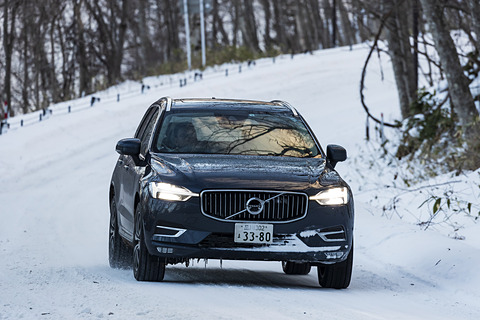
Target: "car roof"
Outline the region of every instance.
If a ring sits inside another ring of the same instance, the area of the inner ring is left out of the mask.
[[[184,98],[172,99],[168,97],[164,97],[155,102],[165,106],[167,111],[173,110],[171,111],[180,110],[184,111],[191,110],[243,110],[277,112],[292,112],[294,116],[298,116],[298,111],[285,101],[275,100],[269,102],[265,101],[238,99],[199,98]]]

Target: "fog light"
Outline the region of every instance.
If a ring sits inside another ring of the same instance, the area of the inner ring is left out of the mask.
[[[325,252],[326,258],[329,259],[337,259],[341,258],[344,254],[343,252]]]
[[[167,254],[172,254],[173,252],[173,248],[159,247],[157,247],[157,251],[160,253]]]

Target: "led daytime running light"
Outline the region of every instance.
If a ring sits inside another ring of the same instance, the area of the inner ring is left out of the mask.
[[[315,195],[309,197],[310,200],[314,200],[321,205],[344,205],[348,203],[348,189],[345,187],[338,188],[334,188],[321,191]]]
[[[187,189],[183,187],[161,182],[152,182],[149,184],[149,188],[151,196],[155,198],[170,201],[186,201],[192,197],[196,197],[200,196],[196,193],[194,193]]]

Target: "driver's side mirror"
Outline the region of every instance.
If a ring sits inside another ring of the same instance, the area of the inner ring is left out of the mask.
[[[139,139],[133,138],[127,138],[119,141],[118,142],[116,146],[116,150],[119,154],[124,155],[137,156],[140,154],[141,142]]]
[[[146,165],[146,161],[140,159],[141,142],[139,139],[135,138],[128,138],[118,141],[118,142],[116,146],[116,150],[119,154],[123,155],[127,155],[131,156],[136,166],[144,166]]]
[[[346,160],[347,158],[347,154],[346,149],[338,145],[328,145],[327,148],[327,158],[332,166],[333,167],[335,167],[338,162],[341,162]]]

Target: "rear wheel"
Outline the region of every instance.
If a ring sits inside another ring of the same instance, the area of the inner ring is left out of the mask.
[[[118,231],[118,226],[117,211],[116,206],[115,199],[112,199],[110,205],[110,213],[109,236],[109,263],[110,267],[115,268],[119,268],[126,269],[131,267],[132,263],[132,252],[130,248],[124,243]]]
[[[163,280],[165,271],[165,262],[160,258],[149,253],[145,243],[145,239],[140,215],[137,207],[135,218],[136,221],[135,226],[135,244],[133,252],[133,270],[135,279],[139,281],[149,281],[158,282]]]
[[[290,261],[282,261],[282,268],[285,273],[291,275],[307,275],[310,271],[312,266],[308,263],[298,263]]]
[[[318,274],[318,278],[320,286],[327,288],[344,289],[348,287],[350,283],[351,279],[352,270],[353,262],[353,245],[346,260],[342,262],[330,265],[319,265],[317,268]]]

